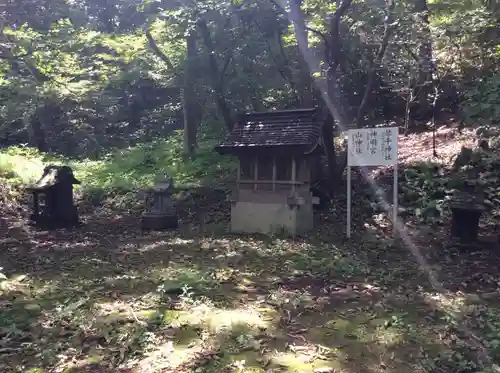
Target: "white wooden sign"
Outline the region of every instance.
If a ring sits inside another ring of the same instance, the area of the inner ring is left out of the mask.
[[[398,150],[398,135],[399,131],[398,127],[387,127],[383,128],[369,128],[348,130],[347,134],[348,139],[347,181],[347,237],[351,237],[351,167],[364,166],[375,166],[394,165],[393,193],[393,209],[392,214],[393,232],[395,232],[396,221],[398,208],[397,172]]]
[[[389,128],[371,128],[348,130],[348,166],[370,166],[393,165],[397,162],[397,157],[398,127],[393,127]]]

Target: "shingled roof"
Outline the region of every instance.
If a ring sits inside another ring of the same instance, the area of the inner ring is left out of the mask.
[[[248,113],[241,116],[240,120],[236,123],[232,131],[228,136],[216,149],[219,153],[231,153],[253,149],[257,150],[279,148],[293,148],[298,151],[307,152],[313,150],[319,142],[321,125],[317,118],[317,109],[298,109],[292,110]]]

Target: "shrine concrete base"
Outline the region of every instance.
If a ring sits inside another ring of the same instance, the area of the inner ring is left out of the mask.
[[[141,230],[157,230],[178,229],[178,220],[177,215],[164,214],[146,213],[148,212],[142,214],[141,219]]]
[[[231,208],[231,231],[235,233],[254,233],[273,234],[302,235],[313,228],[313,209],[312,205],[303,205],[292,207],[286,204],[259,203],[253,202],[233,202]]]

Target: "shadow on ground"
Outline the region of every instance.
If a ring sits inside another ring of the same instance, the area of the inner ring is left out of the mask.
[[[468,299],[452,294],[446,297],[433,291],[407,251],[364,229],[349,244],[340,237],[319,231],[306,239],[267,238],[258,236],[237,236],[210,232],[210,223],[198,232],[143,234],[137,229],[137,216],[115,215],[98,218],[88,217],[86,226],[76,231],[34,232],[8,242],[0,255],[0,260],[9,279],[2,283],[0,329],[0,364],[4,372],[52,372],[65,368],[72,373],[124,371],[134,373],[199,371],[208,373],[248,371],[319,372],[446,372],[440,352],[449,352],[452,338],[449,325],[470,306]],[[486,312],[484,302],[478,302],[477,312]],[[448,371],[462,372],[453,365]]]

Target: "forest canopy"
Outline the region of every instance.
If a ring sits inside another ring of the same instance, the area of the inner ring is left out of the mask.
[[[343,125],[358,126],[393,120],[409,129],[451,112],[470,124],[494,125],[500,115],[498,102],[498,6],[489,1],[415,0],[344,0],[340,1],[312,0],[153,1],[149,0],[33,0],[21,2],[10,0],[0,6],[2,18],[0,40],[0,145],[27,144],[41,150],[73,156],[98,156],[110,148],[127,146],[167,136],[171,131],[184,128],[185,151],[193,155],[200,134],[210,133],[217,137],[230,128],[237,112],[313,106],[335,108],[334,120]]]

